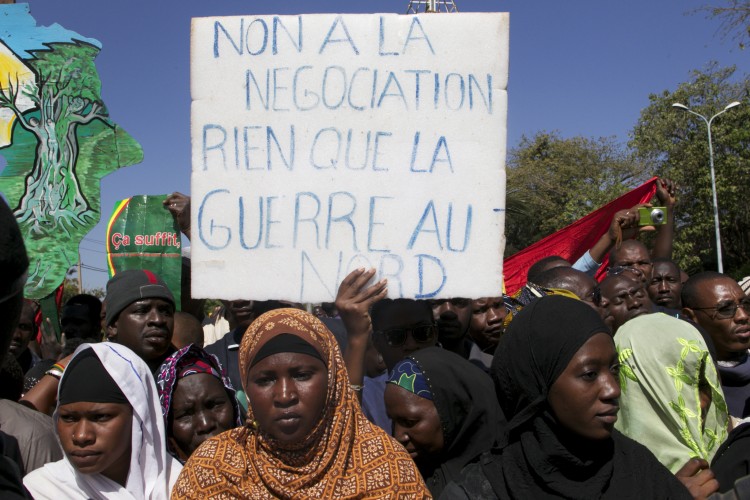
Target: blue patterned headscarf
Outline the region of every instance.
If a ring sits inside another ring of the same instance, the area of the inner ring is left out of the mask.
[[[405,358],[396,364],[389,378],[388,382],[396,385],[416,395],[429,400],[434,400],[426,379],[422,371],[414,360],[410,358]]]

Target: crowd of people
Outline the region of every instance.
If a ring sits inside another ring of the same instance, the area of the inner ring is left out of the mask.
[[[71,298],[61,308],[59,326],[42,317],[39,304],[23,297],[28,261],[17,224],[5,202],[0,203],[0,359],[0,491],[3,498],[134,498],[138,499],[271,498],[535,499],[540,498],[750,498],[750,300],[740,282],[714,271],[687,276],[671,258],[674,232],[675,185],[660,179],[656,201],[668,208],[667,222],[656,230],[651,251],[640,239],[638,207],[614,213],[609,230],[575,264],[552,254],[529,267],[527,284],[514,294],[424,301],[389,297],[387,280],[375,281],[375,269],[355,269],[341,283],[334,303],[306,305],[280,301],[233,300],[209,311],[184,288],[179,305],[163,279],[145,268],[120,271],[108,281],[104,301],[83,293]],[[189,198],[176,192],[164,202],[186,236],[190,238]],[[593,277],[605,259],[608,272],[599,282]]]

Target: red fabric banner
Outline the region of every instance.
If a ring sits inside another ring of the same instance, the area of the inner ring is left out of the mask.
[[[648,203],[656,193],[656,185],[657,177],[653,177],[649,181],[617,198],[604,206],[509,257],[505,259],[503,269],[505,284],[505,293],[511,295],[525,285],[528,268],[539,260],[547,256],[558,255],[573,263],[583,255],[607,232],[613,216],[617,211],[629,208],[641,203]],[[607,258],[605,258],[597,274],[597,278],[607,266]]]

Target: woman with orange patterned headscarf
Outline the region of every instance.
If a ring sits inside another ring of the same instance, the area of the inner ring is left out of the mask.
[[[351,387],[341,353],[334,337],[316,317],[298,309],[278,309],[264,314],[252,323],[243,338],[240,350],[240,367],[249,404],[247,423],[245,427],[228,431],[204,442],[188,460],[173,490],[172,499],[203,498],[217,495],[258,499],[275,498],[392,498],[415,499],[431,498],[414,463],[402,447],[382,430],[367,420]]]

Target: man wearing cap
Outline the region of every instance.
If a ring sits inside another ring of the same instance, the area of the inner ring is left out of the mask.
[[[106,334],[109,341],[124,345],[132,350],[145,361],[154,373],[168,356],[174,352],[171,342],[174,322],[175,302],[172,294],[163,280],[149,270],[125,270],[112,277],[107,284],[107,294],[105,299],[106,317]]]
[[[107,282],[107,295],[104,302],[106,331],[108,341],[125,345],[142,358],[155,374],[164,360],[176,350],[171,344],[175,310],[174,299],[165,282],[149,270],[129,270],[118,273]],[[58,361],[22,399],[27,404],[41,412],[51,414],[54,409],[59,381],[71,355]]]

